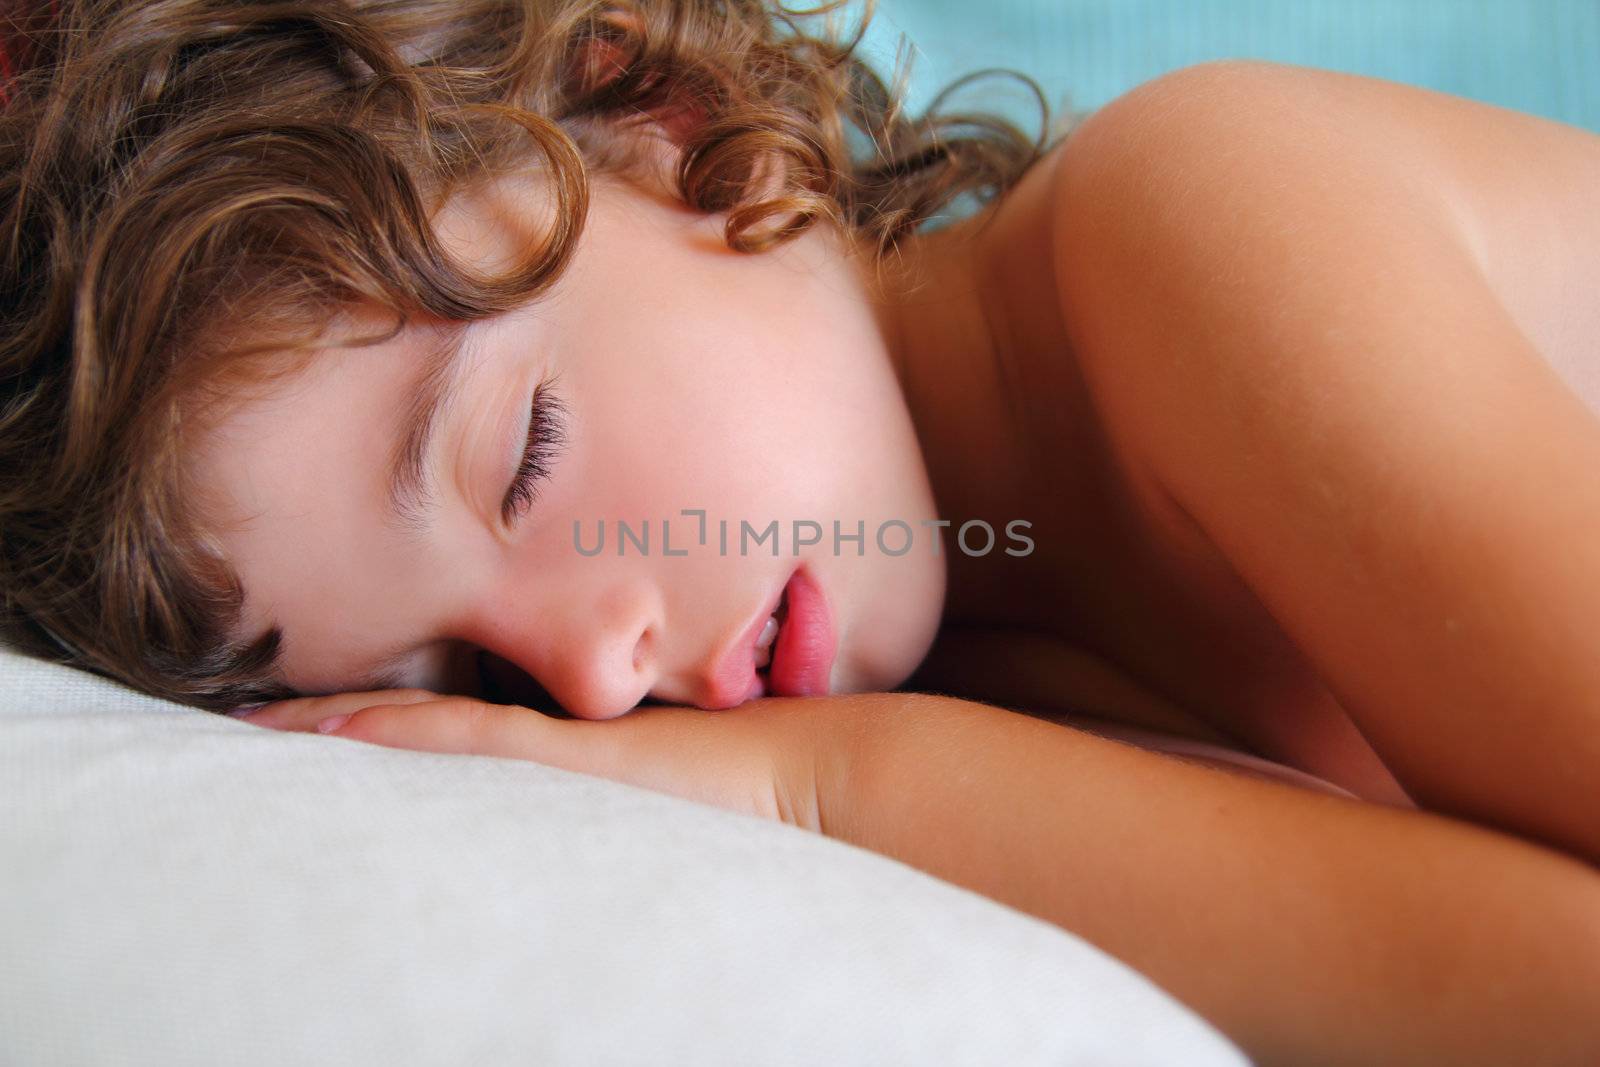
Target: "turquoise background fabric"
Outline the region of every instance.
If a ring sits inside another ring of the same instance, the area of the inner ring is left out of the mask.
[[[901,32],[915,45],[909,104],[920,111],[940,88],[969,71],[1008,66],[1032,76],[1043,86],[1055,113],[1086,111],[1167,70],[1213,58],[1248,57],[1319,67],[1401,81],[1543,116],[1600,132],[1600,0],[880,0],[864,49],[887,78]],[[1010,79],[980,79],[955,98],[965,107],[1001,110],[1032,132],[1038,129],[1038,110],[1032,96]]]

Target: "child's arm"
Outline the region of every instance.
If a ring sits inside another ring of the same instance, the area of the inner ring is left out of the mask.
[[[529,759],[798,825],[882,853],[1067,928],[1131,963],[1213,1021],[1263,1063],[1600,1063],[1600,1020],[1591,1009],[1600,991],[1600,876],[1569,857],[1443,817],[1381,807],[1186,763],[1012,712],[946,697],[904,693],[756,700],[728,713],[653,706],[607,722],[557,720],[520,708],[413,690],[303,698],[268,706],[249,720],[271,728],[311,731],[327,716],[350,715],[336,736],[399,748]]]
[[[1068,929],[1128,962],[1208,1018],[1261,1063],[1600,1063],[1600,875],[1565,855],[1442,816],[1375,806],[1187,763],[999,709],[935,696],[855,697],[853,742],[823,771],[818,792],[824,833],[889,856]]]
[[[1551,151],[1542,126],[1490,119],[1464,102],[1334,74],[1235,64],[1194,70],[1126,96],[1083,124],[1061,158],[1057,244],[1063,313],[1119,448],[1250,586],[1411,797],[1421,806],[1550,843],[1600,864],[1600,419],[1568,389],[1508,313],[1475,237],[1485,161]],[[1522,247],[1498,248],[1500,266],[1524,256],[1564,257],[1575,273],[1589,262],[1556,236],[1580,232],[1591,212],[1570,186],[1579,169],[1568,165],[1547,179],[1529,166],[1520,198],[1543,204],[1554,225]],[[1600,139],[1577,140],[1570,151],[1600,168]]]

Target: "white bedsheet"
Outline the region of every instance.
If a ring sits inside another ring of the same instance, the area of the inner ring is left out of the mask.
[[[1140,976],[1068,933],[887,859],[804,831],[565,771],[516,761],[395,751],[335,738],[282,733],[142,697],[95,677],[0,652],[0,1064],[51,1065],[564,1064],[1176,1064],[1192,1067],[1245,1062],[1216,1032]]]

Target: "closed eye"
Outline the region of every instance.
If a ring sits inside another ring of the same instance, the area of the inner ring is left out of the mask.
[[[517,470],[503,499],[501,514],[502,520],[508,527],[516,524],[536,502],[540,483],[549,477],[552,461],[566,441],[566,408],[552,390],[553,379],[538,385],[533,396],[525,445]]]

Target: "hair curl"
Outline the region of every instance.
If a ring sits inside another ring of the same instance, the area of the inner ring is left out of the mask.
[[[837,225],[879,257],[962,193],[986,202],[1014,184],[1046,147],[1001,119],[982,115],[905,115],[899,97],[854,52],[861,39],[807,31],[801,20],[832,15],[844,0],[804,13],[753,0],[63,0],[6,6],[14,37],[0,55],[11,77],[0,114],[0,315],[0,638],[24,651],[98,672],[155,695],[214,709],[290,695],[275,669],[280,633],[240,639],[241,584],[197,523],[177,461],[196,387],[260,376],[262,354],[306,351],[343,309],[371,303],[404,323],[421,316],[464,325],[534,300],[562,274],[582,229],[591,174],[634,175],[649,163],[636,131],[651,123],[677,144],[676,192],[696,210],[726,213],[726,244],[749,254],[781,244],[822,220]],[[481,276],[447,255],[429,219],[455,192],[534,163],[544,170],[558,211],[548,238],[501,276]]]

